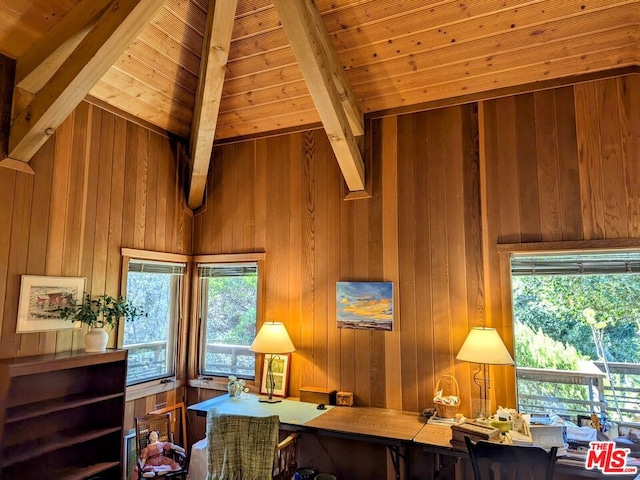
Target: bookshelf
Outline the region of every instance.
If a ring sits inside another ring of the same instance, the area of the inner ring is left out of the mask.
[[[54,354],[0,360],[0,478],[5,480],[21,478],[44,478],[56,480],[119,479],[121,475],[124,407],[127,358],[127,350],[109,350],[103,353],[65,352]]]

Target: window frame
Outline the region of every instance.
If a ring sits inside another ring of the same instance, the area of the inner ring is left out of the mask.
[[[160,393],[174,390],[184,385],[187,356],[185,345],[187,345],[187,319],[189,291],[192,266],[191,259],[188,255],[135,249],[121,248],[122,264],[121,287],[122,295],[126,296],[126,292],[130,260],[154,261],[172,263],[185,263],[185,268],[181,289],[178,293],[178,314],[175,337],[175,375],[158,379],[151,380],[126,387],[126,401],[133,400]],[[118,326],[117,339],[117,347],[123,349],[124,325],[121,321]]]
[[[257,268],[256,333],[264,322],[265,278],[265,262],[266,254],[262,252],[253,252],[251,253],[225,254],[198,255],[192,256],[191,289],[192,293],[191,316],[192,326],[189,339],[190,351],[195,353],[189,356],[189,364],[188,368],[189,378],[188,384],[192,387],[222,390],[226,391],[228,380],[227,376],[209,376],[200,374],[201,360],[201,342],[205,319],[203,317],[201,310],[201,292],[198,268],[199,264],[213,264],[218,263],[222,264],[256,262]],[[262,371],[262,354],[256,354],[254,380],[247,380],[247,386],[254,390],[260,386]]]
[[[496,281],[500,287],[501,293],[501,307],[504,326],[509,325],[510,333],[508,339],[511,344],[510,352],[515,350],[515,339],[513,335],[515,320],[513,313],[513,292],[511,268],[511,256],[520,256],[552,255],[557,254],[563,255],[582,254],[586,255],[609,252],[613,253],[636,252],[640,251],[640,243],[638,239],[626,238],[616,239],[574,240],[559,241],[516,243],[496,243],[496,250],[499,260],[499,270],[501,274]],[[518,404],[517,378],[517,360],[514,355],[513,377],[511,377],[513,382],[511,394],[516,405]]]

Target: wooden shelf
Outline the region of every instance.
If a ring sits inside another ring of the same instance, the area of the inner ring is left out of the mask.
[[[62,431],[52,436],[41,438],[37,438],[24,443],[18,444],[4,449],[3,467],[16,463],[32,459],[49,452],[75,445],[113,433],[121,430],[121,426],[83,431],[76,430]]]
[[[127,350],[109,350],[103,353],[69,352],[48,355],[0,360],[0,480],[9,480],[15,478],[48,478],[56,480],[83,480],[98,475],[119,479],[122,456],[123,426],[127,361]]]
[[[83,467],[67,468],[63,470],[56,471],[52,473],[51,480],[81,480],[97,474],[119,465],[119,462],[105,462]]]
[[[57,398],[47,401],[23,405],[8,409],[6,422],[7,424],[32,418],[63,410],[72,409],[82,406],[109,400],[115,398],[122,397],[124,393],[117,393],[109,395],[84,394],[84,393]]]

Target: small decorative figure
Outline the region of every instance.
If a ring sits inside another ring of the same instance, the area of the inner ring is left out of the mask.
[[[176,461],[169,457],[164,455],[164,451],[174,450],[185,455],[185,449],[170,442],[163,442],[159,441],[159,435],[157,431],[152,431],[149,435],[149,443],[140,453],[142,476],[146,478],[151,478],[157,475],[162,475],[174,471],[179,471],[182,467]]]

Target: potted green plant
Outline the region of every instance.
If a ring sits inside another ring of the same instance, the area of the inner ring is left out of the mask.
[[[104,327],[114,328],[120,320],[132,321],[141,316],[147,316],[142,308],[133,304],[122,296],[114,297],[104,294],[94,298],[87,293],[81,303],[73,302],[69,305],[57,309],[61,319],[76,322],[80,322],[88,326],[89,330],[85,336],[85,351],[90,352],[100,352],[105,351],[108,340],[108,334]]]

